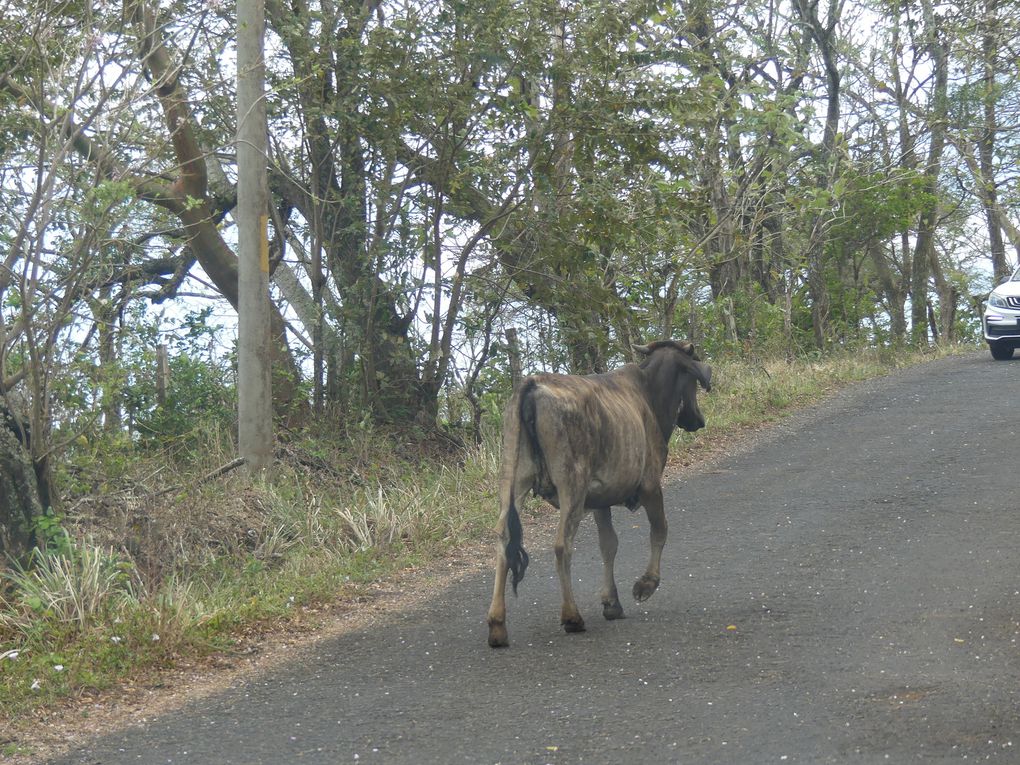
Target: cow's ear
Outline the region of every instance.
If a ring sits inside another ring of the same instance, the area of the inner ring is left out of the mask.
[[[681,350],[691,357],[695,357],[695,348],[693,343],[689,341],[683,341],[679,343],[679,345]]]
[[[711,390],[711,381],[712,371],[710,366],[699,361],[692,360],[690,367],[692,373],[706,392]]]

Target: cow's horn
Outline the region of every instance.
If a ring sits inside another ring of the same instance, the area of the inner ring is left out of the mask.
[[[633,344],[632,347],[634,351],[640,354],[644,355],[648,355],[651,351],[650,345],[643,345]]]

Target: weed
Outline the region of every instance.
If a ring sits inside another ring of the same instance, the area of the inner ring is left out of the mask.
[[[55,513],[51,508],[47,508],[43,514],[35,519],[35,534],[42,550],[48,553],[66,557],[72,553],[72,542],[69,534],[63,524],[63,517]]]

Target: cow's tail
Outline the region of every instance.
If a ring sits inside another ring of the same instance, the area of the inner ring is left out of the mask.
[[[530,446],[533,439],[533,405],[530,401],[530,395],[535,386],[534,380],[528,378],[512,398],[506,411],[503,450],[501,500],[505,517],[506,538],[504,553],[511,576],[512,589],[515,595],[529,563],[529,556],[523,545],[523,529],[516,503],[516,483],[522,460],[531,462]],[[526,412],[531,414],[530,418],[526,417]]]
[[[523,578],[529,562],[529,556],[523,545],[523,530],[520,518],[512,497],[507,519],[508,540],[505,549],[505,554],[510,571],[512,588],[516,596],[518,585]]]

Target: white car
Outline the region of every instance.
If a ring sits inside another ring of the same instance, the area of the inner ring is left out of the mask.
[[[989,346],[993,358],[997,360],[1006,360],[1011,358],[1015,349],[1020,347],[1020,266],[1009,279],[995,287],[988,297],[982,319],[984,337]]]

